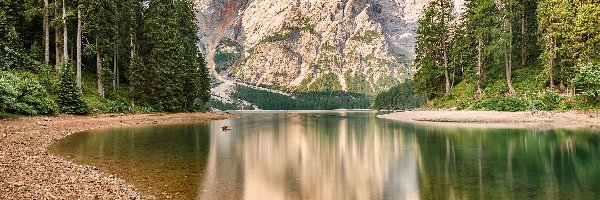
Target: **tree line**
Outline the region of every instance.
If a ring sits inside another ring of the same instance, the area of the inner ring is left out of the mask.
[[[367,109],[371,107],[372,97],[364,94],[358,93],[335,91],[309,92],[294,92],[292,97],[260,90],[238,85],[235,91],[232,95],[234,98],[251,102],[259,108],[266,110],[322,110],[345,109]]]
[[[451,0],[432,0],[426,8],[418,30],[418,39],[414,64],[418,71],[414,76],[417,90],[426,95],[428,99],[451,98],[462,91],[453,91],[454,87],[459,86],[458,90],[471,90],[475,99],[488,98],[493,96],[514,97],[524,96],[532,90],[552,90],[557,92],[574,94],[582,91],[596,102],[599,96],[597,90],[600,85],[600,77],[594,75],[600,72],[600,3],[596,0],[465,0],[465,12],[458,14]],[[543,84],[542,88],[531,88],[537,81]],[[523,83],[516,87],[513,80],[519,78]]]
[[[0,69],[6,73],[22,74],[28,72],[50,92],[49,96],[59,96],[60,87],[72,87],[67,84],[57,84],[56,89],[50,84],[43,84],[45,79],[52,79],[57,83],[68,79],[56,77],[74,75],[74,87],[80,94],[70,97],[77,98],[93,94],[84,94],[84,83],[95,84],[93,95],[109,99],[126,98],[130,107],[138,105],[151,107],[158,111],[189,111],[203,109],[209,98],[210,83],[205,62],[198,48],[197,28],[193,0],[125,0],[121,1],[105,0],[0,0]],[[83,73],[92,73],[94,81],[83,80]]]

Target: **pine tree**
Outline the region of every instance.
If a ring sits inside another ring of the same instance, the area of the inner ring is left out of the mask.
[[[447,0],[435,0],[430,2],[425,11],[424,19],[420,23],[419,29],[417,31],[418,36],[416,52],[415,65],[418,69],[414,79],[417,83],[419,91],[432,95],[432,98],[441,94],[438,83],[440,79],[444,81],[444,90],[443,94],[448,94],[451,87],[449,74],[448,55],[450,38],[451,34],[450,29],[450,23],[453,19],[452,11],[453,7],[452,3]]]
[[[75,78],[73,72],[72,66],[67,63],[62,64],[61,76],[59,88],[57,92],[58,98],[57,102],[60,107],[60,109],[63,113],[72,114],[87,114],[88,112],[87,104],[83,101],[82,96],[79,89],[76,85]]]

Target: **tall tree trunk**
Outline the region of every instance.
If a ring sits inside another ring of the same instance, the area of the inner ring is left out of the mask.
[[[527,61],[527,44],[526,25],[525,5],[525,1],[523,4],[523,9],[521,13],[521,38],[522,36],[521,45],[521,66],[525,66]]]
[[[129,91],[132,97],[131,100],[130,105],[131,103],[131,108],[134,108],[135,106],[135,98],[133,94],[134,94],[134,87],[133,80],[135,61],[135,52],[134,35],[133,28],[131,28],[130,31],[130,57],[129,76]]]
[[[76,41],[77,45],[76,60],[76,76],[77,86],[79,90],[80,93],[82,93],[82,79],[81,75],[82,71],[81,72],[82,64],[81,56],[82,52],[82,25],[81,12],[80,5],[78,5],[77,16],[77,37]]]
[[[549,47],[551,54],[549,61],[549,73],[550,89],[554,89],[555,87],[554,82],[553,67],[553,63],[555,56],[555,49],[556,47],[554,42],[552,38],[550,38],[550,42]],[[562,85],[562,82],[561,83]]]
[[[66,15],[65,0],[62,0],[62,7],[63,31],[63,59],[66,63],[69,58],[68,57],[68,50],[67,46],[68,42],[67,25],[66,20],[67,16]]]
[[[447,53],[446,44],[444,44],[443,47],[443,51],[444,67],[445,85],[445,93],[446,95],[449,94],[450,90],[450,84],[448,68]]]
[[[116,91],[117,74],[116,76],[117,72],[118,74],[117,69],[117,50],[115,50],[115,52],[113,54],[113,72],[112,83],[112,87],[113,91]]]
[[[477,59],[477,73],[476,71],[477,79],[477,96],[480,97],[483,92],[481,85],[482,85],[482,71],[483,59],[482,50],[483,46],[483,42],[482,38],[478,38],[477,53],[478,54]]]
[[[101,54],[98,45],[99,43],[97,38],[96,40],[96,61],[97,75],[98,81],[97,86],[98,94],[102,97],[104,98],[104,92],[103,77],[103,73],[101,59]]]
[[[55,32],[55,69],[57,72],[60,71],[61,53],[62,52],[60,48],[61,40],[61,36],[60,27],[56,26],[55,28],[54,26]],[[59,16],[58,11],[59,10],[58,7],[59,1],[55,1],[55,3],[54,14],[55,18]]]
[[[516,92],[512,84],[512,44],[513,40],[512,15],[512,0],[509,0],[509,8],[510,10],[509,15],[507,21],[509,32],[508,41],[508,45],[505,45],[505,60],[506,79],[507,85],[509,92],[509,96],[513,96]]]
[[[49,7],[48,3],[49,4],[48,0],[44,0],[44,7],[43,26],[43,36],[44,54],[44,58],[45,64],[49,65],[50,59],[49,38],[49,15],[48,11]]]
[[[509,47],[505,47],[504,57],[505,61],[505,69],[506,81],[509,92],[509,96],[511,96],[515,94],[516,92],[513,87],[512,84],[512,79],[511,81],[512,73],[511,67],[510,54],[508,48]]]

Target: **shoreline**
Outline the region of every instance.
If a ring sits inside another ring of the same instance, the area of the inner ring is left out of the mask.
[[[489,111],[408,111],[404,112],[398,112],[376,116],[379,118],[408,123],[431,126],[459,128],[496,128],[519,129],[593,129],[600,130],[600,113],[595,112],[573,111],[560,112],[540,111],[536,113],[528,112],[511,112]]]
[[[153,114],[77,116],[65,115],[53,117],[27,117],[16,119],[0,120],[0,199],[31,199],[35,198],[48,199],[93,199],[97,198],[104,199],[151,199],[155,198],[137,190],[134,186],[119,178],[106,172],[101,172],[95,167],[76,164],[61,157],[53,155],[48,152],[48,147],[55,142],[74,133],[104,128],[116,128],[163,124],[177,124],[203,122],[215,120],[223,120],[237,117],[236,115],[225,113],[182,113],[178,114]]]

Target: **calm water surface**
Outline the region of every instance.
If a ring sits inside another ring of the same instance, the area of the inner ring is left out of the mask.
[[[241,112],[243,118],[186,125],[155,126],[139,128],[112,129],[80,133],[67,137],[49,148],[52,152],[81,164],[96,166],[102,171],[116,175],[132,183],[142,191],[162,198],[171,197],[183,199],[429,199],[600,199],[600,133],[585,131],[539,130],[462,129],[415,126],[376,118],[377,112],[265,112],[259,113]],[[233,129],[225,133],[220,131],[225,124]]]

